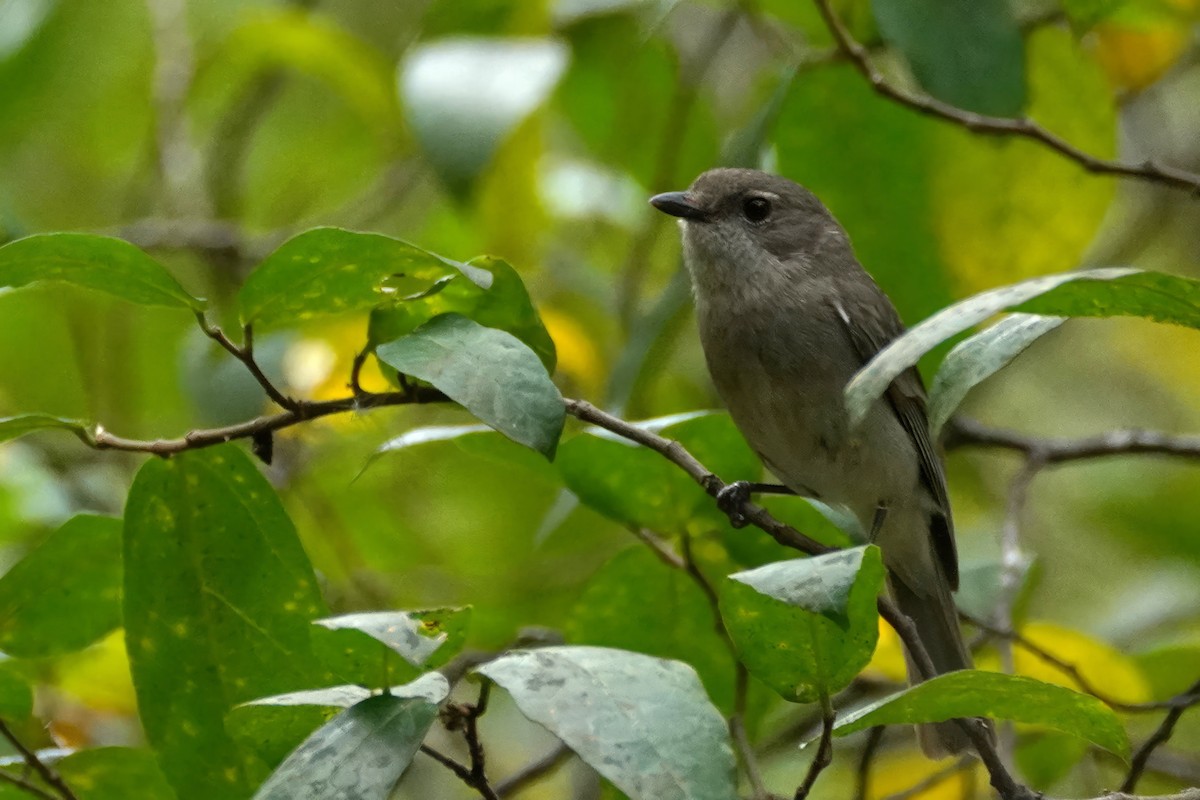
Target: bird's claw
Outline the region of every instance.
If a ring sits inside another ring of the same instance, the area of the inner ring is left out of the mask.
[[[735,529],[745,527],[748,523],[744,513],[745,505],[750,498],[751,486],[748,481],[736,481],[726,485],[717,493],[716,500],[718,508],[729,517],[730,523]]]

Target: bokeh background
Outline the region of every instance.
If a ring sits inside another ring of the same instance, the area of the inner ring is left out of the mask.
[[[645,204],[650,193],[683,188],[701,171],[719,164],[762,166],[807,184],[848,228],[860,257],[910,322],[981,289],[1086,265],[1131,265],[1200,277],[1200,200],[1176,190],[1092,175],[1034,142],[980,136],[880,99],[838,53],[812,3],[582,0],[267,3],[224,0],[0,0],[0,241],[55,230],[102,232],[130,239],[166,262],[191,291],[225,307],[249,269],[289,235],[318,224],[384,232],[460,260],[487,252],[509,260],[525,279],[559,348],[558,386],[632,420],[718,406],[698,348],[674,224]],[[371,454],[412,426],[469,422],[461,411],[425,407],[384,410],[304,424],[281,436],[269,475],[283,496],[335,611],[473,604],[472,646],[501,649],[535,626],[576,636],[604,583],[593,579],[609,560],[638,545],[622,527],[571,501],[556,470],[530,455],[449,441]],[[1169,696],[1193,680],[1200,660],[1200,471],[1193,461],[1134,457],[1056,468],[1037,477],[1019,521],[1030,568],[1020,615],[1133,699]],[[53,286],[0,296],[0,415],[39,411],[98,421],[121,435],[151,438],[248,418],[267,409],[258,387],[184,317]],[[1023,102],[1028,114],[1090,154],[1200,169],[1200,87],[1195,0],[1013,1],[1022,34]],[[964,413],[995,426],[1072,437],[1123,427],[1200,431],[1200,334],[1140,320],[1071,321],[969,397]],[[0,563],[12,564],[66,518],[81,510],[119,514],[138,458],[88,451],[69,437],[46,433],[0,447]],[[39,665],[40,745],[133,744],[141,739],[119,631],[89,649]],[[260,337],[262,361],[295,394],[319,399],[344,394],[350,362],[365,340],[365,319],[353,316]],[[1014,457],[962,450],[947,462],[964,564],[994,575]],[[502,701],[490,718],[493,772],[501,776],[551,745]],[[1146,790],[1200,781],[1200,714],[1183,723]],[[833,3],[891,80],[912,87],[908,64],[882,43],[869,1]],[[904,788],[930,769],[900,737],[887,748],[878,793]],[[400,797],[468,797],[442,770],[418,761]],[[624,646],[668,649],[673,614],[659,606],[624,622],[640,632]],[[767,749],[771,784],[793,789],[807,759],[791,738]],[[528,797],[592,796],[594,779],[573,765]],[[805,712],[764,700],[758,731],[764,744],[779,739]],[[1054,785],[1064,792],[1102,789],[1111,764],[1093,757]],[[845,797],[854,759],[846,755],[821,782],[820,796]],[[956,782],[923,796],[958,797],[968,790]],[[1135,739],[1155,720],[1131,721]],[[368,387],[383,384],[370,365]]]

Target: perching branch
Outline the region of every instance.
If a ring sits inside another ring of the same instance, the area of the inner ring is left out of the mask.
[[[911,93],[888,82],[884,75],[873,65],[868,50],[855,39],[833,11],[829,0],[814,0],[838,46],[858,72],[868,81],[876,93],[924,115],[947,121],[979,134],[1001,136],[1014,136],[1036,142],[1072,161],[1090,173],[1137,179],[1183,190],[1200,197],[1200,175],[1150,160],[1137,164],[1099,158],[1080,150],[1061,137],[1026,117],[1013,118],[988,116],[964,110],[927,95]]]

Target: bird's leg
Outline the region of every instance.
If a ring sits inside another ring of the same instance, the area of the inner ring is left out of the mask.
[[[726,485],[717,495],[716,500],[719,509],[728,515],[732,526],[736,528],[744,527],[748,522],[743,514],[744,506],[752,494],[766,493],[795,495],[793,490],[783,485],[744,481],[736,481]]]
[[[868,541],[874,543],[883,525],[887,515],[888,510],[888,506],[881,502],[876,508],[874,514],[870,532],[869,533]]]

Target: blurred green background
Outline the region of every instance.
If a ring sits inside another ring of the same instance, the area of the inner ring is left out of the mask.
[[[695,337],[674,224],[645,204],[650,193],[684,188],[699,172],[722,163],[764,167],[814,189],[847,228],[862,260],[911,323],[974,291],[1083,265],[1132,265],[1200,277],[1200,202],[1179,191],[1094,176],[1033,142],[979,136],[887,102],[838,56],[815,8],[805,1],[488,0],[233,2],[229,0],[0,0],[0,240],[64,229],[120,235],[156,254],[192,292],[225,307],[249,269],[290,234],[318,224],[381,231],[458,260],[489,252],[509,260],[526,280],[559,349],[558,386],[631,419],[718,407]],[[591,580],[614,555],[639,545],[621,526],[569,501],[556,470],[504,443],[441,442],[396,450],[367,463],[381,444],[413,426],[470,422],[462,411],[425,407],[382,410],[309,423],[280,436],[268,475],[285,500],[335,611],[473,604],[472,646],[497,650],[533,626],[578,633],[604,584]],[[1022,518],[1023,545],[1035,564],[1022,604],[1023,619],[1081,633],[1075,654],[1143,699],[1179,692],[1200,664],[1200,473],[1194,463],[1139,457],[1057,468],[1037,478]],[[0,295],[0,415],[39,411],[95,420],[121,435],[151,438],[244,419],[266,410],[259,387],[184,316],[51,287]],[[1200,168],[1200,89],[1195,0],[1092,3],[1017,0],[1019,91],[1027,113],[1090,154]],[[1120,427],[1200,431],[1200,334],[1141,321],[1074,320],[969,397],[965,412],[990,424],[1046,435],[1083,435]],[[139,457],[88,451],[67,436],[44,434],[0,447],[0,562],[11,564],[74,512],[119,513]],[[37,703],[55,741],[71,746],[138,743],[140,733],[119,634],[94,647],[43,663]],[[270,372],[301,397],[340,397],[367,323],[360,315],[259,337],[258,352]],[[963,561],[984,575],[996,563],[1013,456],[963,450],[947,462]],[[551,744],[503,703],[487,721],[493,774],[504,775]],[[897,84],[914,85],[906,61],[883,44],[871,2],[847,0],[833,4]],[[1200,716],[1191,717],[1166,749],[1183,765],[1145,781],[1147,791],[1199,780]],[[399,797],[470,796],[440,769],[419,759]],[[907,786],[931,769],[897,740],[878,793]],[[771,784],[794,788],[807,758],[782,745],[767,757]],[[590,776],[576,765],[528,797],[589,796]],[[628,602],[628,627],[670,631],[673,615]],[[817,789],[821,797],[845,797],[853,759],[842,757]],[[766,701],[760,734],[767,743],[799,714]],[[1086,792],[1107,766],[1099,756],[1094,769],[1073,772],[1059,788]],[[962,797],[956,783],[924,797]],[[1152,729],[1153,719],[1132,722],[1135,739]],[[1121,651],[1094,654],[1097,640]],[[372,365],[367,386],[383,385]]]

